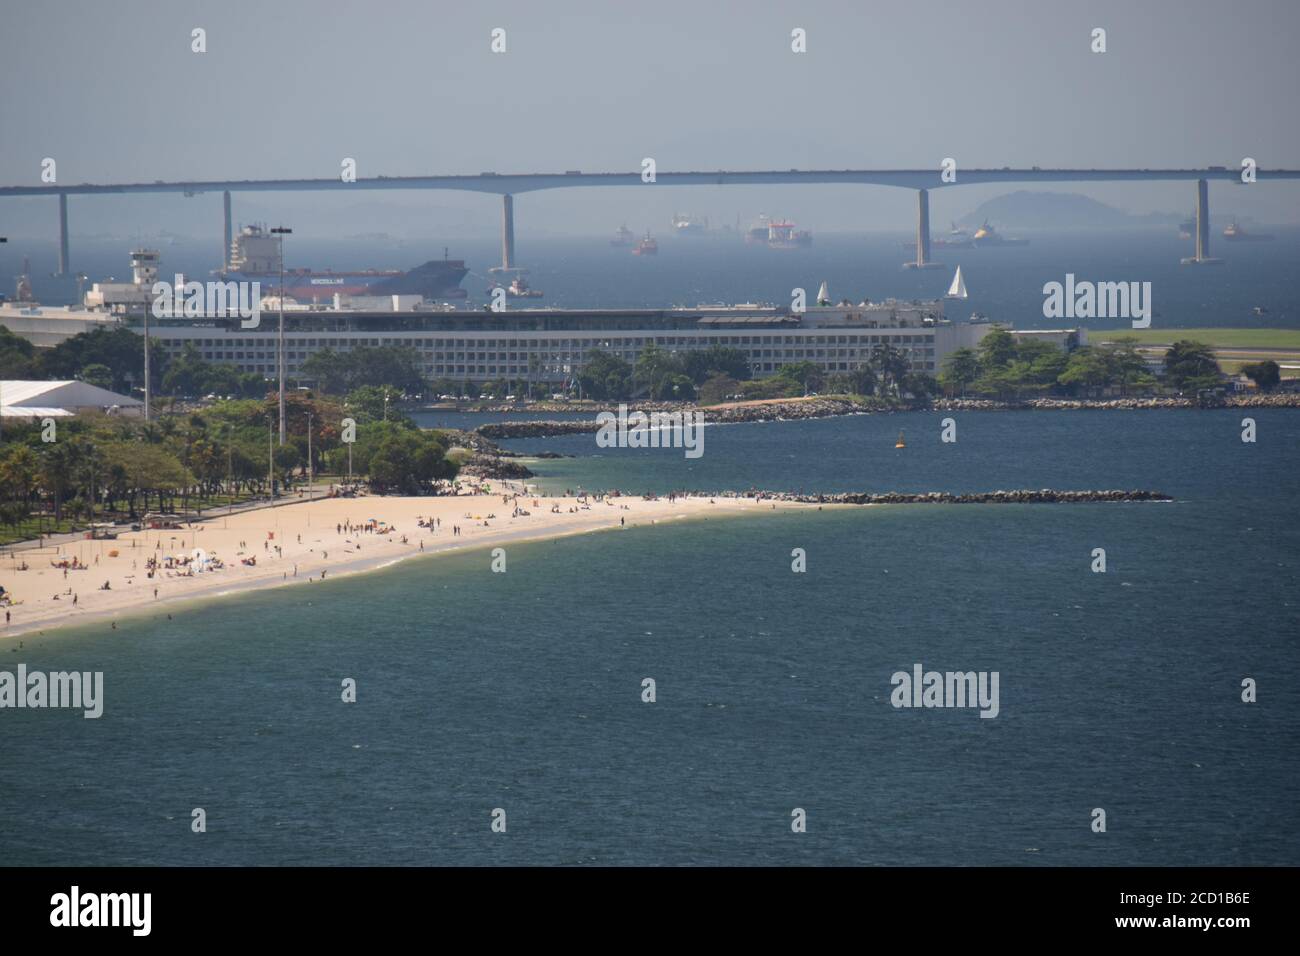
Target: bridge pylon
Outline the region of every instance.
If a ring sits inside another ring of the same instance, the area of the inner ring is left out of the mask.
[[[515,265],[515,246],[514,231],[513,198],[512,194],[506,193],[503,197],[502,226],[502,264],[489,269],[490,273],[512,272],[518,274],[528,272]]]
[[[1209,245],[1210,225],[1208,199],[1208,180],[1199,178],[1197,185],[1195,256],[1182,258],[1179,262],[1184,265],[1210,265],[1221,264],[1224,260],[1209,256]]]
[[[931,261],[931,246],[929,216],[929,197],[927,188],[918,189],[918,212],[916,242],[916,259],[903,264],[905,268],[914,269],[932,269],[943,268],[942,264]]]

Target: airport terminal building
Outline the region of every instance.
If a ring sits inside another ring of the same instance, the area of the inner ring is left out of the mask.
[[[846,372],[865,362],[877,345],[886,343],[910,355],[914,370],[936,374],[944,357],[957,348],[974,345],[991,326],[984,324],[952,324],[942,317],[942,302],[914,303],[888,302],[868,305],[810,308],[801,315],[769,307],[746,306],[684,310],[518,310],[498,312],[385,312],[302,311],[285,314],[286,374],[295,379],[304,360],[323,347],[344,353],[356,348],[388,346],[415,349],[426,377],[479,383],[516,378],[560,384],[577,373],[592,350],[605,351],[633,364],[650,344],[671,352],[726,346],[746,352],[755,377],[770,375],[785,364],[810,360],[829,372]],[[192,341],[206,360],[272,376],[276,373],[276,314],[263,312],[259,329],[241,329],[237,320],[226,325],[156,324],[150,331],[175,355]]]
[[[675,353],[723,345],[746,353],[754,377],[769,376],[785,364],[812,361],[828,373],[847,372],[866,362],[877,345],[887,344],[909,355],[914,370],[936,375],[945,356],[960,347],[973,347],[992,326],[986,323],[952,323],[943,316],[943,301],[890,301],[813,307],[796,314],[787,308],[757,305],[709,306],[692,309],[612,310],[508,309],[500,312],[456,310],[401,311],[285,307],[286,375],[294,380],[310,354],[328,348],[341,353],[365,347],[401,347],[416,350],[424,376],[479,384],[502,379],[520,379],[561,384],[581,370],[590,351],[603,350],[631,363],[650,345]],[[204,360],[275,377],[278,312],[264,309],[257,328],[242,329],[240,318],[150,318],[150,333],[174,356],[192,342]],[[90,322],[119,321],[142,334],[144,321],[138,311],[119,315],[28,306],[17,316],[24,332],[40,334],[42,345],[84,330]],[[0,308],[0,325],[7,322],[5,313],[20,307]]]

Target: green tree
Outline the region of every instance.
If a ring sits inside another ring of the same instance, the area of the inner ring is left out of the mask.
[[[1126,394],[1133,389],[1148,389],[1156,384],[1155,378],[1148,369],[1145,358],[1138,350],[1138,341],[1132,337],[1122,337],[1113,341],[1109,352],[1113,381],[1121,387],[1121,393]]]
[[[1070,354],[1065,371],[1058,377],[1058,383],[1072,393],[1080,389],[1093,390],[1104,388],[1112,384],[1115,379],[1115,370],[1113,361],[1106,351],[1093,346],[1086,346],[1076,350]]]
[[[728,401],[730,396],[738,393],[740,386],[739,381],[723,373],[716,373],[701,385],[697,394],[698,401],[702,405],[715,405]]]
[[[882,342],[873,347],[871,355],[871,363],[878,376],[881,393],[888,394],[895,390],[902,379],[911,369],[910,359],[904,352],[887,342]]]
[[[696,396],[695,384],[690,377],[684,374],[671,374],[660,380],[657,389],[651,396],[657,400],[687,401],[694,400]]]
[[[1261,391],[1269,391],[1278,386],[1281,380],[1279,364],[1274,361],[1268,360],[1262,362],[1243,365],[1240,371],[1251,379]]]
[[[737,380],[747,380],[751,373],[748,355],[740,349],[715,344],[706,349],[697,349],[686,352],[683,356],[684,373],[697,384],[701,384],[711,377],[719,373],[727,375]]]
[[[1007,366],[1017,355],[1017,346],[1014,336],[1007,330],[995,327],[987,332],[981,339],[977,346],[981,367],[984,372]]]
[[[1210,346],[1196,340],[1180,340],[1173,343],[1166,353],[1164,361],[1166,377],[1171,384],[1180,390],[1194,390],[1211,387],[1219,382],[1219,368]]]
[[[799,362],[783,364],[777,371],[776,376],[798,385],[801,391],[816,391],[822,389],[824,378],[821,368],[815,362],[804,360]]]
[[[584,393],[591,398],[598,400],[612,400],[625,399],[631,396],[633,376],[633,369],[630,364],[618,357],[598,349],[592,349],[587,353],[585,362],[577,377]]]
[[[669,352],[651,343],[642,350],[634,366],[634,383],[638,389],[653,397],[658,397],[664,390],[665,381],[675,376],[684,376],[685,372],[684,362],[678,355]]]
[[[73,379],[85,367],[92,364],[101,364],[112,370],[114,391],[123,392],[143,382],[144,349],[141,336],[125,326],[115,326],[111,328],[99,328],[70,337],[52,348],[43,351],[37,362],[43,374],[55,379]],[[154,381],[162,381],[167,370],[168,358],[166,350],[157,338],[151,340],[150,353],[151,374]]]
[[[34,357],[34,347],[31,342],[11,332],[6,326],[0,325],[0,379],[29,379],[36,378],[38,365]]]
[[[941,384],[951,392],[965,396],[967,387],[974,383],[980,376],[980,360],[975,350],[968,348],[958,348],[943,359],[940,380]]]

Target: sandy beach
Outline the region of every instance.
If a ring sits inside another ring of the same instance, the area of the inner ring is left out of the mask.
[[[742,499],[612,497],[603,499],[531,495],[514,483],[491,482],[493,493],[436,497],[393,497],[321,498],[211,518],[182,528],[121,533],[115,540],[84,540],[17,552],[0,560],[0,583],[13,602],[0,626],[0,641],[37,631],[149,612],[180,601],[231,595],[257,588],[300,586],[387,566],[401,560],[448,551],[499,546],[608,529],[626,529],[674,519],[773,512],[773,502]],[[775,502],[778,511],[810,507],[799,503]]]

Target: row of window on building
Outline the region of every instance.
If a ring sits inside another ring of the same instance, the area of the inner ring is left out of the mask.
[[[421,368],[426,375],[461,377],[465,376],[565,378],[581,367],[590,348],[604,347],[627,362],[634,362],[644,346],[634,347],[632,338],[598,343],[589,346],[559,344],[565,340],[554,340],[548,345],[525,342],[522,349],[511,340],[447,340],[445,345],[465,351],[438,349],[422,356]],[[727,343],[746,352],[754,372],[772,373],[788,362],[812,361],[828,371],[850,371],[869,359],[874,342],[862,341],[880,336],[753,337],[753,342]],[[206,362],[233,364],[243,370],[271,375],[277,373],[275,343],[242,339],[191,339],[166,337],[162,340],[171,354],[179,354],[188,342],[193,342]],[[325,346],[348,352],[351,347],[367,347],[356,340],[300,340],[286,344],[286,369],[294,375],[311,354]],[[888,336],[889,343],[906,350],[916,371],[935,371],[933,336]],[[686,349],[690,340],[681,339],[658,343]],[[704,340],[710,344],[723,344],[719,339]],[[771,348],[778,343],[792,347]]]

